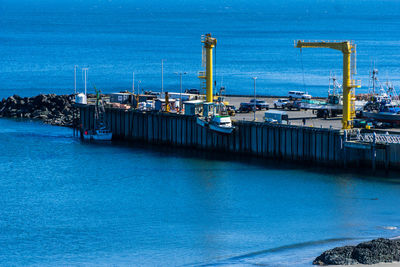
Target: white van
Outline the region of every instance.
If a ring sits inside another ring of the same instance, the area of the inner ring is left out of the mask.
[[[311,95],[307,94],[306,92],[300,91],[289,91],[288,95],[289,99],[289,100],[296,99],[305,99],[309,100],[311,99]]]

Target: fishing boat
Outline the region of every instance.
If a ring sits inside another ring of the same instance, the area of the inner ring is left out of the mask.
[[[90,130],[84,131],[83,136],[84,140],[103,141],[111,141],[112,139],[112,132],[108,129],[106,127],[102,127],[102,128],[94,130]]]
[[[228,134],[232,133],[235,128],[232,124],[231,120],[229,115],[223,116],[219,115],[215,115],[214,117],[213,115],[209,123],[209,128],[214,131],[217,132],[221,133]]]
[[[209,126],[210,130],[221,133],[228,134],[232,133],[235,128],[232,124],[231,119],[228,113],[226,106],[221,102],[218,102],[214,104],[214,111],[209,121]]]
[[[382,103],[380,108],[379,111],[374,110],[368,111],[363,111],[362,113],[363,117],[368,119],[372,119],[376,121],[385,122],[397,125],[400,125],[400,106],[391,103],[387,104]]]
[[[226,106],[221,102],[218,102],[210,105],[212,105],[212,110],[213,110],[209,116],[201,117],[197,117],[196,122],[199,126],[208,128],[211,130],[219,133],[228,134],[232,133],[235,128],[232,124],[231,119],[228,113]]]
[[[362,114],[363,118],[371,119],[376,121],[385,122],[397,125],[400,125],[400,107],[397,94],[394,87],[390,82],[386,82],[386,88],[380,83],[377,77],[378,71],[377,69],[373,69],[371,78],[372,82],[372,87],[370,90],[370,100],[364,107]],[[380,88],[379,89],[378,93],[376,93],[377,89],[376,87]]]
[[[84,140],[103,141],[111,141],[112,139],[112,132],[107,125],[104,117],[105,111],[103,101],[100,96],[100,91],[98,91],[95,87],[96,91],[96,97],[95,114],[94,129],[85,130],[82,135]]]

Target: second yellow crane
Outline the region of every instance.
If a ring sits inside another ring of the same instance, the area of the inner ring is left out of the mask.
[[[348,129],[352,128],[352,121],[355,116],[355,96],[353,88],[360,87],[360,85],[356,85],[355,81],[352,78],[352,68],[355,74],[355,60],[356,46],[352,42],[348,41],[337,42],[325,41],[307,41],[307,42],[299,40],[296,45],[297,48],[328,48],[338,50],[342,52],[343,56],[343,110],[342,129]],[[352,53],[354,56],[354,62],[352,63],[351,57]]]

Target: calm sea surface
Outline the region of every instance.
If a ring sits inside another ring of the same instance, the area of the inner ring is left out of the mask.
[[[399,227],[400,215],[398,208],[400,196],[400,179],[319,171],[311,168],[292,167],[265,161],[243,162],[220,155],[212,158],[187,151],[178,151],[116,144],[100,145],[83,143],[73,137],[70,129],[43,125],[40,123],[2,119],[0,123],[0,246],[0,265],[28,265],[33,264],[54,266],[63,265],[150,265],[169,266],[196,265],[269,264],[273,266],[306,265],[324,249],[341,244],[351,244],[366,239],[383,236],[390,237],[400,235],[399,230],[387,230],[386,227]]]
[[[173,73],[184,71],[188,73],[183,79],[183,88],[199,88],[200,84],[196,74],[201,68],[201,35],[210,32],[218,39],[216,55],[216,79],[218,88],[222,83],[229,94],[252,94],[253,86],[252,76],[257,76],[257,90],[260,95],[285,95],[288,90],[305,90],[314,95],[325,96],[327,91],[329,75],[332,70],[341,81],[342,56],[340,52],[328,49],[303,49],[302,54],[294,45],[294,40],[353,40],[357,45],[357,56],[358,78],[362,80],[363,87],[359,92],[366,92],[373,61],[379,70],[380,79],[384,82],[389,79],[396,87],[400,86],[400,2],[396,0],[375,1],[320,0],[246,1],[242,0],[224,1],[197,1],[191,0],[169,1],[77,0],[65,1],[0,0],[0,97],[15,93],[22,95],[32,95],[40,92],[71,93],[74,87],[73,68],[78,65],[78,89],[83,90],[81,67],[89,67],[89,88],[93,91],[94,85],[106,92],[132,88],[132,72],[135,72],[136,86],[146,90],[160,91],[161,85],[161,60],[164,59],[164,86],[167,91],[179,90],[179,77]]]
[[[400,235],[400,230],[389,227],[400,227],[400,180],[395,177],[372,177],[365,174],[348,174],[308,167],[290,166],[267,161],[239,160],[223,155],[204,155],[194,151],[115,144],[104,145],[83,143],[73,137],[70,129],[48,126],[37,122],[0,119],[0,266],[19,265],[137,265],[144,266],[241,265],[300,266],[307,265],[325,249],[377,237],[391,237]],[[161,59],[165,59],[164,68],[165,88],[170,91],[178,89],[178,80],[174,72],[185,71],[184,88],[199,87],[196,72],[201,69],[201,34],[212,32],[218,39],[216,72],[218,85],[224,84],[230,94],[249,94],[252,89],[252,76],[258,76],[258,92],[264,94],[284,94],[290,89],[305,89],[314,95],[325,95],[330,70],[341,76],[341,56],[339,52],[321,49],[306,49],[301,53],[292,46],[295,39],[353,39],[358,45],[358,70],[364,84],[368,86],[368,73],[373,59],[379,69],[381,80],[390,79],[396,86],[400,85],[400,21],[398,1],[313,1],[202,1],[153,1],[146,4],[119,0],[109,1],[22,1],[0,0],[0,98],[15,94],[29,96],[44,93],[71,93],[73,89],[73,66],[89,67],[89,89],[95,85],[107,92],[130,88],[132,72],[142,88],[160,91]],[[78,89],[83,87],[80,68],[78,74]]]

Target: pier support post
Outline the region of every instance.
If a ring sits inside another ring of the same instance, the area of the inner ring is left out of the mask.
[[[342,142],[343,156],[343,162],[344,168],[347,168],[347,152],[346,145],[347,137],[347,133],[348,132],[344,131]]]
[[[374,131],[373,136],[373,143],[371,147],[372,166],[373,173],[377,172],[376,171],[376,134]]]
[[[388,173],[390,165],[390,144],[387,144],[385,148],[385,169],[386,173]]]

